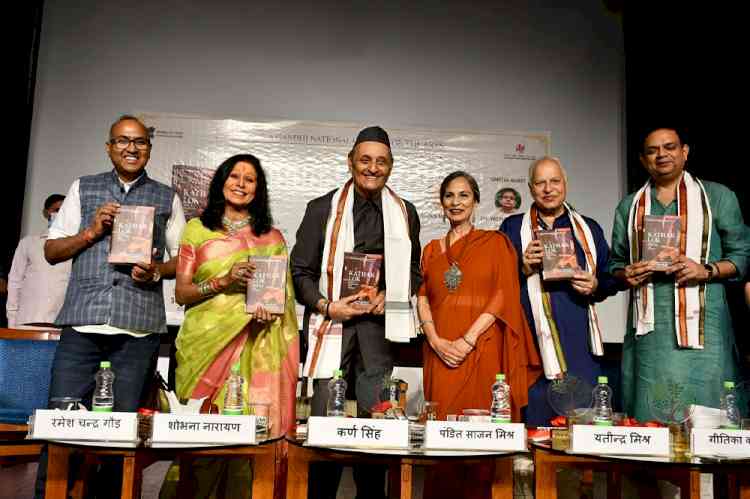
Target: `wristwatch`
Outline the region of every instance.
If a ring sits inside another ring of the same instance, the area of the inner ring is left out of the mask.
[[[155,283],[156,283],[161,279],[161,275],[158,267],[155,267],[154,271],[152,275],[152,282]]]
[[[712,265],[706,263],[706,264],[703,265],[705,269],[706,269],[708,273],[708,278],[707,276],[706,282],[710,282],[712,279],[714,275],[714,269]]]

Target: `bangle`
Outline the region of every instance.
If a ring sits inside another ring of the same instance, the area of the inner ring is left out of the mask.
[[[326,303],[325,309],[325,313],[324,316],[330,318],[329,311],[329,309],[331,302],[327,300]]]
[[[217,279],[211,279],[202,282],[197,285],[199,294],[204,297],[213,294],[217,294],[219,291],[218,286]]]
[[[419,327],[422,328],[426,324],[433,324],[435,323],[431,320],[424,320],[419,323]]]
[[[461,339],[465,342],[473,349],[476,347],[476,344],[473,344],[467,340],[465,336],[461,336]]]

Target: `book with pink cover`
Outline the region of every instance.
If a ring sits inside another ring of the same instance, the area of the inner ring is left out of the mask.
[[[681,225],[680,216],[662,216],[644,215],[644,222],[641,261],[653,261],[653,269],[663,271],[673,264],[680,254],[679,244]]]
[[[280,256],[254,256],[249,259],[256,266],[252,277],[248,282],[247,290],[246,309],[247,313],[255,313],[259,305],[269,312],[275,314],[284,314],[286,298],[287,257]]]
[[[378,293],[378,285],[380,277],[380,271],[383,259],[382,255],[367,254],[354,252],[345,252],[344,257],[340,297],[343,298],[363,292],[366,296],[355,301],[353,303],[361,305],[367,305],[373,302]]]
[[[151,263],[152,258],[154,217],[156,209],[152,206],[121,205],[113,223],[108,263],[119,264]]]
[[[568,228],[562,228],[553,230],[541,230],[537,231],[537,236],[544,249],[543,264],[543,280],[558,280],[571,279],[575,274],[581,270],[576,257],[572,231]]]

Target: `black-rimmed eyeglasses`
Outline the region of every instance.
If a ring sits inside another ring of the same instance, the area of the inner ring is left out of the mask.
[[[132,138],[125,136],[119,136],[110,139],[109,144],[113,146],[119,150],[123,150],[129,147],[130,143],[133,143],[138,150],[144,150],[148,149],[151,145],[150,141],[146,138],[140,137]]]

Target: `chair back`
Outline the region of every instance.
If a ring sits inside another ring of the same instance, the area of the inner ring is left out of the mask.
[[[35,331],[0,329],[0,423],[13,424],[25,424],[35,409],[47,407],[52,365],[60,332],[50,331]]]

